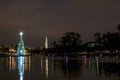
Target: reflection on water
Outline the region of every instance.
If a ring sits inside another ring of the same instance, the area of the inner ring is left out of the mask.
[[[28,57],[24,57],[24,69],[30,73],[31,69],[31,57],[29,55]]]
[[[98,57],[95,57],[96,65],[96,72],[99,76],[99,61]]]
[[[43,67],[42,62],[43,64],[43,59],[41,55],[40,59],[41,69],[41,75],[42,73],[42,69]]]
[[[15,80],[120,80],[120,76],[119,78],[120,72],[120,60],[119,56],[117,57],[97,57],[99,56],[93,57],[80,56],[77,58],[71,58],[66,55],[67,56],[62,57],[44,56],[19,57],[0,57],[0,76],[2,80],[10,80],[8,79]],[[7,76],[9,77],[6,77]]]
[[[115,61],[115,63],[111,62],[112,63],[108,62],[107,63],[105,62],[102,63],[102,62],[99,63],[100,67],[99,65],[100,69],[99,67],[100,71],[98,72],[102,75],[110,76],[111,75],[118,75],[119,77],[120,73],[120,63],[116,63]]]
[[[66,54],[64,57],[64,67],[65,73],[69,74],[68,73],[68,56]]]
[[[46,57],[45,65],[47,66],[45,66],[46,78],[48,78],[48,57]]]
[[[18,62],[17,60],[18,63],[17,63],[19,78],[20,76],[20,80],[23,80],[24,76],[24,57],[17,57]]]
[[[15,58],[13,57],[9,57],[9,70],[12,71],[16,69],[16,65]]]

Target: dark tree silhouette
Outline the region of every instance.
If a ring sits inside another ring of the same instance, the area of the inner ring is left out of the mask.
[[[97,43],[101,42],[101,34],[99,33],[95,33],[94,36],[95,36],[95,40]]]
[[[63,46],[74,46],[72,47],[79,46],[81,44],[82,40],[81,39],[81,35],[77,33],[71,32],[68,32],[64,33],[64,34],[59,41],[61,42],[59,43]]]
[[[120,34],[120,23],[117,28],[117,30]]]
[[[64,33],[62,37],[59,39],[58,38],[58,42],[54,41],[52,44],[53,46],[52,51],[55,52],[75,52],[81,50],[79,48],[81,45],[82,40],[81,39],[81,35],[77,33],[73,32],[68,32]]]

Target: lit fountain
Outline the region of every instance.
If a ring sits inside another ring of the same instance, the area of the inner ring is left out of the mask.
[[[18,45],[17,54],[18,56],[22,56],[27,54],[26,53],[24,45],[23,36],[23,32],[20,32],[20,36]]]

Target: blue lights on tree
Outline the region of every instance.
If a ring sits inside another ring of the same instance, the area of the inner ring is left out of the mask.
[[[23,32],[20,32],[20,36],[18,45],[17,54],[18,56],[25,55],[26,51],[25,50],[23,38]]]

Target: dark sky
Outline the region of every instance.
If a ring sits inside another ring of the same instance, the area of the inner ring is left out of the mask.
[[[120,0],[0,0],[0,36],[1,36],[0,40],[0,44],[17,44],[18,42],[18,33],[21,31],[25,32],[24,33],[24,37],[25,45],[28,46],[43,46],[45,36],[48,36],[48,40],[51,41],[55,40],[61,36],[64,32],[71,31],[79,33],[82,35],[82,40],[86,41],[90,41],[94,39],[94,38],[93,34],[97,32],[104,33],[109,31],[110,32],[115,32],[116,30],[116,28],[120,22]]]

